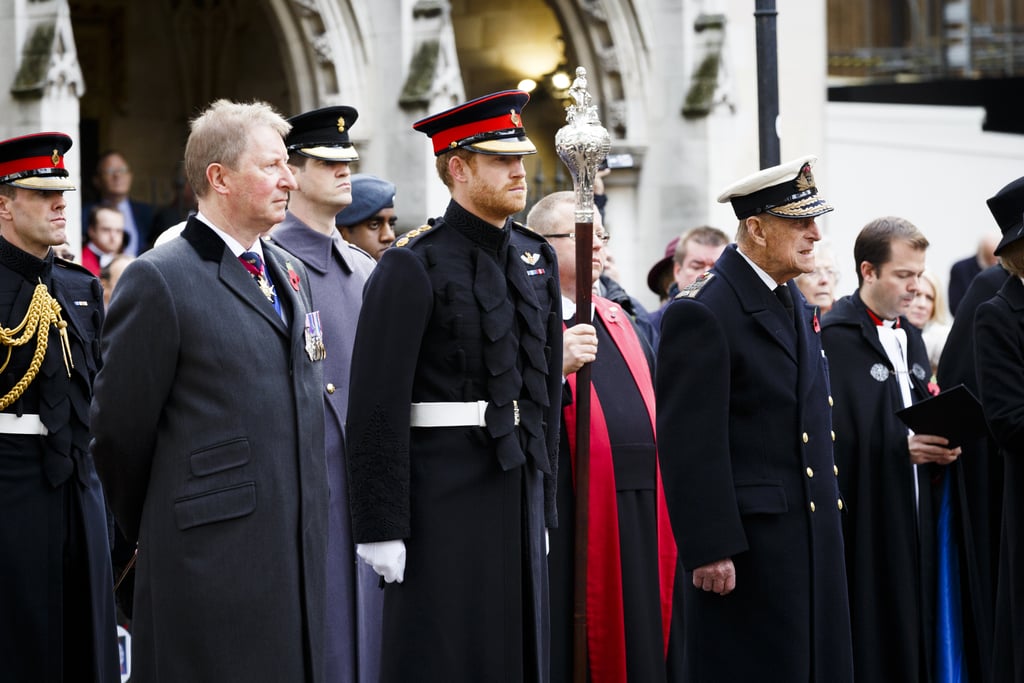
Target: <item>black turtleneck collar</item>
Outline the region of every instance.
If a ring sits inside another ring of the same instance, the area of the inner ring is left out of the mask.
[[[0,235],[0,262],[21,275],[30,282],[47,281],[52,270],[53,262],[53,252],[52,248],[44,259],[40,259],[14,246]]]
[[[501,253],[508,244],[510,231],[508,218],[503,228],[499,228],[481,219],[468,211],[453,200],[448,205],[444,218],[445,224],[450,226],[483,249],[493,254]]]

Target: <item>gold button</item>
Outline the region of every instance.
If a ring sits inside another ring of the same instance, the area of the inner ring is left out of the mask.
[[[807,467],[806,469],[806,473],[808,478],[812,478],[814,476],[814,472],[812,468],[811,467]]]
[[[828,402],[830,407],[833,407],[834,403],[833,398],[831,395],[828,398]]]
[[[808,443],[809,439],[808,435],[805,431],[802,435],[802,440],[804,444]]]
[[[333,383],[329,383],[326,385],[326,389],[329,394],[331,394],[335,393],[336,389],[335,385]]]
[[[816,508],[814,501],[810,502],[810,510],[812,513],[815,512]]]
[[[835,432],[833,431],[831,431],[831,438],[834,443],[836,439],[836,437]]]
[[[835,476],[838,476],[838,468],[835,464],[833,468]]]
[[[840,498],[839,500],[838,498],[837,503],[838,510],[842,511],[843,509],[843,502]]]

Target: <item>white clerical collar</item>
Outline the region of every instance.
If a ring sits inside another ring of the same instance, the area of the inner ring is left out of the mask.
[[[563,295],[561,296],[562,305],[562,313],[563,321],[570,321],[576,314],[576,302]],[[591,321],[595,317],[596,311],[596,305],[592,300],[591,307]]]

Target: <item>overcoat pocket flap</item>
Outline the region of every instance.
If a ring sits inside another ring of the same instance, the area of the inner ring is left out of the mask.
[[[175,515],[179,531],[197,526],[241,517],[251,514],[256,508],[255,482],[249,482],[244,484],[203,493],[174,501]]]
[[[198,476],[205,476],[243,465],[250,461],[250,451],[248,439],[239,438],[221,443],[192,452],[190,456],[190,468],[193,475]]]
[[[788,511],[788,502],[785,490],[780,482],[736,482],[735,489],[738,508],[741,514],[781,514]]]

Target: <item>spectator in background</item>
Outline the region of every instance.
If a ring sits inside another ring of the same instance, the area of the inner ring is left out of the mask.
[[[135,258],[126,254],[117,254],[107,265],[102,268],[99,274],[100,282],[103,288],[104,308],[109,307],[110,299],[123,271]]]
[[[937,275],[926,269],[921,275],[915,296],[906,314],[909,321],[921,331],[931,367],[931,376],[934,381],[943,347],[950,330],[941,284]]]
[[[100,156],[93,179],[94,184],[99,194],[99,201],[83,205],[83,229],[88,223],[89,212],[97,203],[119,208],[125,219],[124,252],[134,256],[145,251],[150,243],[150,231],[153,220],[153,207],[148,204],[130,199],[133,173],[123,155],[116,150],[108,150]],[[83,230],[83,243],[88,239]]]
[[[672,277],[671,290],[677,293],[694,282],[698,277],[711,269],[729,242],[728,236],[721,230],[708,226],[700,226],[684,232],[677,240],[671,257],[671,271]],[[671,300],[664,302],[661,308],[650,315],[651,324],[656,331],[660,331],[662,317]],[[664,268],[665,258],[651,269]],[[649,272],[647,284],[651,285],[651,276]]]
[[[99,275],[101,270],[111,262],[115,256],[122,251],[124,239],[124,215],[116,208],[105,205],[94,205],[89,211],[87,221],[87,240],[82,250],[82,265],[95,275]]]
[[[197,206],[196,198],[190,185],[185,178],[183,162],[178,164],[172,186],[173,196],[171,202],[155,211],[148,240],[147,248],[155,246],[156,241],[165,230],[179,223],[183,225],[189,216],[195,213]]]
[[[961,260],[954,263],[950,271],[949,294],[949,307],[951,314],[955,316],[961,300],[972,280],[983,270],[998,262],[994,251],[1001,237],[998,233],[988,233],[979,240],[975,255]]]
[[[805,297],[808,303],[819,308],[819,315],[826,313],[830,310],[835,299],[835,288],[839,279],[839,272],[836,266],[834,255],[831,249],[820,245],[815,249],[815,269],[808,273],[804,273],[796,278],[797,285]]]
[[[664,304],[678,293],[678,288],[673,281],[673,258],[681,236],[676,235],[667,243],[663,257],[652,266],[647,275],[647,282],[649,289],[659,297],[659,303]]]
[[[371,175],[357,174],[351,177],[351,203],[336,215],[335,224],[345,240],[369,254],[375,261],[379,261],[385,250],[393,244],[396,238],[395,229],[397,222],[394,206],[396,187],[389,181]]]

